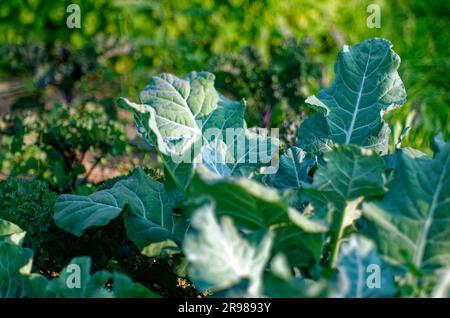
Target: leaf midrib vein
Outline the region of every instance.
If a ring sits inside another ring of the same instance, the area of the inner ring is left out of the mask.
[[[363,75],[363,76],[356,103],[349,129],[347,132],[346,137],[345,144],[349,144],[353,131],[356,119],[356,116],[359,110],[359,106],[361,101],[362,91],[364,87],[365,83],[367,70],[368,68],[369,62],[371,58],[372,45],[371,44],[368,57],[366,63],[365,69]]]
[[[417,247],[414,252],[414,256],[413,261],[415,265],[419,268],[421,267],[423,260],[424,253],[428,234],[431,228],[434,216],[435,211],[438,204],[437,200],[438,200],[441,190],[446,169],[445,169],[450,159],[449,156],[445,161],[445,162],[436,187],[436,190],[433,195],[432,202],[429,209],[423,226],[420,234],[416,243]]]

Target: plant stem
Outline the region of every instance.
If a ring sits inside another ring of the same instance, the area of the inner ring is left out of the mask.
[[[97,157],[94,163],[86,174],[84,178],[83,183],[87,183],[88,179],[94,170],[97,165],[98,165],[101,160],[101,157]]]
[[[329,265],[330,269],[334,269],[336,266],[337,259],[339,252],[340,244],[344,234],[344,230],[345,230],[344,224],[346,217],[347,209],[343,207],[342,211],[342,215],[340,219],[338,230],[333,232],[332,240],[331,245],[331,254],[330,261]],[[332,217],[336,217],[337,212],[335,207],[334,206],[335,211],[332,213],[336,214]]]

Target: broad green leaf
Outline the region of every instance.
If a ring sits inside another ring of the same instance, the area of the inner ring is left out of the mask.
[[[44,297],[47,281],[43,276],[36,274],[30,274],[32,265],[33,253],[30,249],[18,247],[19,246],[6,242],[0,242],[0,298],[12,298],[35,297]]]
[[[307,152],[311,153],[315,155],[319,155],[323,153],[332,149],[333,142],[330,138],[330,134],[326,118],[321,114],[316,114],[308,117],[300,126],[298,132],[297,146]]]
[[[231,128],[232,129],[244,128],[244,117],[245,109],[246,105],[244,100],[240,101],[233,101],[218,93],[219,99],[217,104],[217,108],[205,117],[201,117],[201,128],[203,133],[210,129],[214,130],[218,129],[222,135],[223,140],[227,139],[226,138],[226,130]],[[206,136],[208,141],[212,140],[211,136]]]
[[[202,150],[202,162],[204,166],[217,175],[225,178],[231,176],[232,171],[228,164],[232,161],[231,157],[231,153],[229,153],[227,146],[222,140],[215,140],[210,143],[204,146]]]
[[[278,225],[287,226],[291,224],[302,231],[309,233],[323,233],[327,228],[322,220],[314,220],[307,217],[288,205],[287,201],[275,189],[264,186],[257,182],[243,178],[233,178],[224,179],[219,177],[205,168],[199,167],[198,172],[194,178],[190,189],[192,197],[200,198],[206,198],[214,201],[215,205],[215,213],[220,216],[228,216],[232,218],[236,225],[247,229],[254,230],[266,229],[274,225]]]
[[[0,242],[0,298],[24,297],[24,274],[29,274],[32,266],[33,252],[29,249],[23,249],[7,242]]]
[[[402,82],[397,72],[400,62],[400,58],[392,49],[392,44],[385,39],[373,38],[352,46],[345,46],[339,53],[339,57],[335,67],[335,79],[331,86],[321,90],[317,96],[309,96],[305,102],[321,114],[306,120],[299,129],[298,137],[299,141],[298,145],[306,151],[316,153],[329,147],[330,143],[345,144],[352,144],[371,148],[385,154],[387,150],[387,140],[389,136],[389,129],[383,122],[381,115],[393,107],[400,106],[406,101],[406,93]]]
[[[193,145],[191,149],[185,152],[182,158],[177,159],[175,163],[172,157],[162,155],[168,174],[175,183],[177,187],[185,191],[190,182],[193,175],[194,171],[198,166],[203,165],[218,176],[225,178],[232,176],[242,176],[249,177],[254,174],[260,172],[262,168],[271,169],[272,160],[279,148],[279,142],[278,138],[267,136],[257,131],[253,131],[248,129],[239,128],[228,135],[226,142],[219,137],[212,140],[203,139],[203,144],[198,143]]]
[[[164,171],[168,181],[172,181],[175,186],[179,189],[185,192],[187,188],[191,181],[195,168],[192,162],[174,162],[171,156],[161,155],[161,157],[165,167]]]
[[[369,240],[361,236],[353,235],[348,240],[342,244],[340,250],[336,268],[337,272],[332,282],[330,294],[331,297],[360,298],[393,297],[396,290],[394,282],[394,275],[387,266],[381,259],[377,253],[374,244]]]
[[[270,255],[270,250],[272,243],[272,235],[268,234],[257,245],[253,245],[246,241],[234,226],[230,218],[222,218],[220,224],[216,219],[212,205],[206,205],[195,212],[192,219],[192,226],[186,237],[183,248],[187,258],[191,265],[188,270],[189,276],[194,282],[196,286],[199,290],[203,290],[210,289],[214,291],[221,290],[231,287],[238,283],[243,279],[249,279],[250,283],[249,290],[250,294],[257,294],[261,286],[261,280],[263,271]]]
[[[169,74],[163,74],[154,77],[141,93],[141,104],[137,104],[121,98],[119,104],[123,107],[130,109],[134,112],[138,129],[145,139],[160,152],[168,174],[175,183],[182,191],[186,191],[197,164],[203,164],[222,177],[241,175],[247,176],[261,167],[269,165],[271,159],[278,147],[279,142],[277,138],[263,136],[245,127],[244,119],[245,101],[238,102],[232,101],[215,91],[214,86],[214,75],[206,72],[192,72],[182,79]],[[224,143],[228,149],[223,148]]]
[[[294,267],[309,267],[319,263],[322,251],[322,247],[324,242],[325,236],[323,233],[308,232],[291,223],[287,224],[274,229],[275,235],[273,246],[273,253],[284,253],[288,260],[290,265]]]
[[[230,216],[236,225],[251,230],[265,230],[271,227],[275,226],[274,252],[284,251],[293,266],[302,266],[316,263],[320,256],[323,234],[328,229],[322,220],[314,220],[307,217],[288,205],[285,199],[273,189],[251,180],[240,178],[221,179],[208,171],[199,169],[199,173],[194,177],[191,188],[193,198],[205,196],[215,202],[215,213],[220,216]]]
[[[398,160],[403,154],[412,158],[416,158],[422,160],[426,165],[426,161],[430,159],[426,154],[418,150],[411,148],[406,148],[408,147],[404,148],[400,148],[396,149],[394,153],[388,155],[382,156],[385,161],[385,166],[387,170],[392,170],[396,169]]]
[[[274,174],[269,174],[265,181],[269,185],[281,190],[288,189],[300,189],[304,183],[311,183],[311,178],[308,174],[310,170],[315,164],[315,159],[307,154],[301,149],[297,147],[291,147],[280,158],[278,171]]]
[[[51,280],[49,283],[48,288],[49,296],[57,298],[109,298],[113,297],[113,293],[106,288],[106,284],[112,277],[111,273],[103,271],[91,274],[91,259],[88,257],[77,257],[72,260],[69,265],[62,270],[59,277]]]
[[[245,102],[231,101],[214,90],[214,75],[207,72],[192,72],[182,79],[170,74],[163,74],[154,77],[140,94],[141,104],[137,104],[124,99],[119,99],[119,105],[135,112],[135,117],[139,131],[150,144],[156,147],[161,154],[167,170],[174,181],[180,189],[185,190],[190,181],[194,168],[192,164],[201,151],[194,151],[197,144],[199,149],[204,145],[216,138],[224,139],[228,128],[244,128],[244,118]],[[187,163],[185,157],[190,157]]]
[[[426,272],[432,271],[437,268],[450,266],[450,143],[445,143],[432,161],[419,158],[414,158],[407,155],[401,155],[392,180],[388,185],[388,192],[381,201],[365,203],[363,207],[363,215],[368,220],[367,233],[377,242],[381,255],[385,257],[391,262],[398,265],[405,265]]]
[[[141,253],[149,257],[157,257],[176,253],[180,252],[178,244],[183,240],[188,224],[187,220],[183,217],[175,216],[172,211],[174,204],[169,196],[162,192],[161,195],[161,205],[158,209],[153,211],[163,214],[161,223],[152,222],[152,215],[144,215],[136,213],[131,210],[126,210],[124,214],[124,221],[128,236],[136,245],[140,249]]]
[[[163,153],[157,148],[158,143],[164,145],[164,141],[160,135],[154,135],[152,131],[149,127],[156,127],[156,123],[154,121],[154,116],[150,118],[150,114],[154,114],[154,110],[143,105],[134,104],[124,99],[119,99],[119,105],[126,109],[131,109],[134,113],[134,117],[136,124],[137,131],[141,134],[144,140],[152,147],[157,147],[155,148],[161,152],[161,159],[165,168],[164,170],[167,181],[172,181],[176,187],[185,192],[187,186],[188,186],[194,172],[194,168],[191,162],[182,162],[179,155],[174,155],[176,162],[173,159],[172,155]],[[137,109],[142,109],[143,113],[137,111],[135,107],[130,107],[131,104],[136,105]],[[145,111],[146,108],[149,112]]]
[[[166,155],[176,154],[181,155],[203,136],[203,132],[209,129],[214,129],[224,136],[226,128],[244,128],[244,118],[245,102],[233,102],[217,92],[214,87],[214,75],[207,72],[191,72],[186,77],[181,79],[173,75],[165,73],[152,77],[151,81],[140,94],[141,104],[137,104],[122,98],[118,103],[123,107],[133,110],[138,116],[141,127],[145,130],[139,132],[146,133],[150,142],[157,147],[160,152]]]
[[[249,177],[251,173],[256,172],[259,168],[264,167],[270,168],[271,161],[274,155],[278,153],[279,147],[279,141],[277,137],[264,135],[264,131],[255,129],[244,130],[238,131],[234,134],[234,138],[227,136],[226,141],[228,152],[227,158],[231,158],[232,162],[228,164],[230,168],[230,174],[233,176],[242,176]]]
[[[326,164],[319,167],[314,176],[312,185],[301,190],[301,193],[305,199],[310,199],[317,209],[324,208],[331,201],[336,208],[338,213],[344,210],[347,201],[355,199],[362,196],[372,197],[384,194],[384,183],[382,174],[384,170],[384,163],[382,158],[374,152],[351,145],[345,146],[337,145],[332,150],[324,154],[324,160]]]
[[[24,288],[25,286],[25,297],[30,298],[44,298],[48,297],[47,291],[48,281],[45,277],[39,274],[38,274],[33,273],[29,274],[24,277],[25,281]]]
[[[255,229],[268,228],[270,225],[289,220],[287,212],[289,207],[280,195],[273,189],[264,186],[254,181],[242,178],[235,178],[223,179],[204,169],[199,169],[199,173],[194,178],[190,189],[192,196],[206,196],[213,199],[216,205],[215,212],[220,216],[229,215],[237,225],[246,227],[250,229]]]
[[[138,283],[133,282],[131,278],[123,274],[115,272],[113,276],[113,290],[115,298],[157,298],[158,296],[145,287]]]
[[[243,176],[248,177],[253,173],[259,171],[260,168],[265,167],[269,168],[272,159],[279,147],[279,139],[267,136],[261,132],[243,129],[235,130],[235,134],[230,134],[225,142],[217,139],[202,146],[202,157],[200,162],[211,171],[217,175],[226,178],[232,176]]]
[[[157,257],[180,252],[179,245],[183,239],[188,226],[188,222],[186,218],[174,214],[173,210],[176,205],[182,198],[181,194],[178,190],[167,192],[163,184],[147,179],[150,183],[147,184],[142,203],[143,209],[141,210],[129,208],[125,210],[124,217],[124,221],[128,236],[136,245],[141,251],[141,253],[149,257]]]
[[[75,235],[81,235],[84,230],[91,227],[105,225],[118,215],[127,207],[123,217],[128,236],[141,250],[145,249],[155,251],[151,244],[170,240],[179,242],[184,234],[187,225],[184,219],[173,214],[173,209],[179,198],[174,194],[167,194],[163,184],[151,179],[138,167],[128,179],[117,182],[111,189],[102,190],[88,196],[66,195],[60,196],[55,205],[55,220],[58,226]]]
[[[377,154],[372,151],[351,145],[336,145],[332,150],[324,154],[325,165],[319,167],[315,174],[312,185],[308,188],[302,189],[300,193],[302,198],[310,200],[316,208],[316,218],[327,219],[330,224],[330,245],[331,253],[330,266],[334,266],[340,241],[344,236],[346,228],[352,225],[359,216],[357,208],[363,197],[370,197],[384,195],[384,182],[383,178],[384,164],[383,159]]]
[[[170,74],[165,73],[153,77],[145,88],[140,94],[141,104],[132,103],[125,99],[121,99],[121,104],[132,108],[136,112],[147,115],[149,122],[144,124],[151,141],[163,154],[168,155],[174,154],[181,155],[194,143],[202,136],[201,128],[196,120],[208,115],[217,107],[218,96],[214,88],[214,75],[204,72],[198,73],[193,71],[184,80]]]
[[[141,169],[136,169],[132,175],[128,178],[117,182],[112,188],[99,191],[87,196],[67,194],[59,196],[55,204],[54,220],[57,225],[66,231],[78,236],[82,235],[83,231],[90,227],[107,225],[110,221],[118,216],[127,204],[133,209],[137,209],[141,211],[145,211],[145,205],[142,204],[145,192],[145,188],[153,184]],[[142,194],[142,199],[138,194]]]

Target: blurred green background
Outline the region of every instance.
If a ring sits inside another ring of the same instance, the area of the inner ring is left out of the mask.
[[[106,114],[102,121],[121,121],[114,104],[117,97],[126,95],[134,100],[151,76],[164,70],[181,76],[192,70],[209,70],[217,73],[217,87],[226,94],[248,100],[248,125],[281,127],[285,130],[286,142],[291,142],[296,126],[308,114],[303,99],[333,81],[333,63],[342,44],[354,44],[370,37],[382,37],[390,40],[402,60],[399,72],[408,92],[408,103],[390,115],[389,122],[393,131],[393,140],[397,138],[406,125],[412,127],[401,145],[415,147],[427,152],[431,138],[440,131],[448,141],[450,134],[449,90],[450,82],[449,22],[450,2],[434,0],[401,0],[393,1],[331,0],[249,1],[175,0],[171,1],[115,0],[82,1],[8,0],[0,3],[0,113],[9,116],[31,110],[46,120],[51,109],[63,105],[84,109],[79,113],[86,115],[85,104]],[[81,11],[81,29],[66,28],[66,7],[72,3],[79,4]],[[366,8],[373,2],[381,7],[381,28],[368,28],[366,21],[370,14]],[[4,161],[2,171],[5,175],[12,170],[13,155],[3,146],[0,162]],[[11,145],[11,134],[4,133],[3,144]],[[0,130],[11,129],[10,125],[0,123]],[[126,130],[123,139],[130,139]]]

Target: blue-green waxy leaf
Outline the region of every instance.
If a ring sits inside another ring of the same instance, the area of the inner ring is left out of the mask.
[[[272,188],[266,187],[261,184],[251,180],[243,178],[234,178],[224,179],[219,177],[208,170],[200,168],[192,183],[191,192],[193,196],[201,196],[210,198],[216,203],[215,212],[220,216],[230,216],[237,225],[250,229],[266,229],[272,225],[289,221],[289,211],[294,211],[280,195]],[[315,232],[316,224],[309,222],[303,215],[298,215],[299,223],[298,227],[303,227],[305,230]]]
[[[207,168],[218,176],[225,178],[232,176],[242,176],[249,177],[254,173],[259,171],[263,166],[270,170],[271,161],[273,157],[277,152],[279,148],[279,142],[278,138],[267,136],[257,131],[243,129],[235,130],[235,134],[225,141],[215,139],[202,147],[202,157],[200,162]]]
[[[244,118],[245,102],[233,102],[217,92],[214,87],[214,75],[207,72],[191,72],[184,78],[179,78],[173,75],[165,73],[152,77],[150,82],[140,94],[141,104],[137,104],[124,99],[119,99],[119,104],[124,107],[133,110],[141,120],[141,126],[151,143],[162,153],[166,155],[181,155],[203,136],[203,132],[211,128],[216,129],[224,136],[226,128],[244,128]]]
[[[244,116],[245,110],[246,105],[244,100],[240,101],[233,101],[218,93],[219,99],[216,108],[206,116],[200,118],[202,132],[205,134],[208,129],[218,130],[221,134],[224,141],[226,138],[226,130],[231,128],[234,129],[245,128],[244,120]],[[215,135],[210,136],[208,134],[205,136],[208,141],[211,141]]]
[[[330,293],[330,297],[359,298],[393,297],[396,291],[393,274],[389,268],[381,259],[377,253],[374,244],[369,240],[361,236],[353,235],[345,242],[341,246],[336,268],[337,273],[332,281]]]
[[[232,176],[242,176],[249,177],[254,172],[263,166],[270,170],[271,161],[273,157],[279,151],[279,139],[273,136],[267,136],[262,132],[255,129],[239,131],[231,142],[226,138],[229,156],[233,159],[229,165]]]
[[[23,286],[24,282],[22,273],[27,274],[30,272],[33,253],[31,249],[22,249],[8,242],[0,242],[0,298],[19,297],[23,294],[24,287]]]
[[[426,161],[430,159],[430,157],[424,153],[418,150],[411,148],[406,148],[408,147],[404,148],[397,148],[394,153],[383,156],[384,162],[385,160],[385,165],[386,169],[390,171],[396,169],[399,159],[404,155],[421,160],[426,164]]]
[[[208,170],[213,172],[217,175],[225,178],[231,176],[232,172],[232,168],[227,164],[231,161],[230,157],[231,155],[228,150],[227,145],[223,141],[219,140],[214,140],[208,144],[203,147],[202,152],[202,163]]]
[[[327,207],[328,202],[332,202],[339,212],[344,209],[348,201],[353,200],[362,196],[379,196],[384,194],[384,182],[383,178],[384,162],[382,158],[372,151],[356,147],[352,145],[346,146],[335,146],[332,151],[325,153],[324,160],[326,164],[319,167],[315,174],[312,185],[300,191],[302,195],[313,202],[317,209]]]
[[[244,278],[250,281],[249,290],[250,294],[256,295],[261,287],[262,274],[270,255],[270,250],[272,243],[272,235],[268,234],[256,245],[251,244],[242,236],[229,218],[222,218],[219,223],[214,213],[212,205],[206,205],[195,212],[192,219],[192,225],[183,245],[183,249],[191,265],[188,270],[188,274],[199,290],[210,289],[214,291],[227,289],[237,284]]]
[[[169,241],[179,242],[184,234],[187,225],[185,220],[173,214],[173,209],[179,199],[175,193],[167,194],[163,184],[152,180],[140,169],[136,169],[130,177],[117,183],[110,189],[103,190],[88,196],[64,195],[60,196],[55,205],[55,213],[54,217],[56,224],[65,230],[75,235],[81,235],[85,229],[95,226],[102,226],[107,224],[116,217],[126,208],[124,215],[124,220],[129,238],[142,250],[155,250],[150,245],[154,243],[159,243]]]
[[[31,273],[33,257],[33,252],[29,249],[5,242],[0,242],[0,298],[76,298],[108,298],[113,297],[122,298],[126,297],[143,298],[153,298],[157,296],[146,288],[138,283],[133,282],[129,277],[123,274],[117,273],[112,274],[105,271],[101,271],[91,275],[91,259],[88,257],[81,257],[75,258],[60,272],[58,277],[48,281],[45,277],[39,274]],[[106,285],[110,282],[114,283],[111,291]]]
[[[151,140],[163,154],[168,155],[174,154],[181,155],[194,143],[200,139],[202,134],[201,129],[197,120],[210,114],[217,106],[219,98],[214,88],[214,75],[204,72],[192,72],[186,78],[182,79],[172,75],[164,73],[153,77],[145,88],[140,94],[141,104],[135,104],[124,100],[124,103],[139,113],[148,114],[149,122],[145,127],[149,136],[155,136]]]
[[[178,189],[185,191],[190,183],[195,169],[194,165],[190,162],[184,162],[174,161],[171,156],[161,155],[165,168],[167,178],[171,180]]]
[[[175,216],[172,210],[174,206],[175,199],[164,192],[160,192],[161,198],[158,194],[158,199],[161,205],[157,210],[162,216],[161,222],[157,222],[149,215],[143,215],[131,210],[126,210],[124,214],[124,221],[128,236],[136,245],[144,255],[151,257],[157,257],[177,253],[180,251],[178,246],[184,237],[189,222],[184,217]]]
[[[105,271],[101,271],[91,275],[91,259],[88,257],[77,257],[72,260],[61,272],[59,277],[54,279],[49,282],[48,291],[50,297],[61,298],[109,298],[113,297],[113,293],[106,288],[106,283],[112,278],[112,274]]]
[[[24,296],[20,296],[22,297],[33,298],[44,298],[48,297],[47,289],[48,283],[47,279],[43,276],[39,274],[33,273],[29,273],[31,274],[26,275],[24,284],[25,290]]]
[[[32,250],[20,247],[14,244],[7,242],[0,242],[0,298],[12,298],[35,297],[46,297],[46,292],[47,280],[42,276],[38,274],[31,274],[33,255]]]
[[[215,203],[215,213],[219,216],[227,216],[233,219],[234,223],[239,227],[251,230],[265,230],[270,227],[275,226],[274,252],[282,251],[286,253],[292,265],[303,265],[316,263],[320,255],[323,233],[327,231],[327,226],[320,220],[312,220],[290,206],[280,194],[272,188],[266,187],[254,181],[242,178],[233,178],[223,179],[205,169],[200,168],[191,185],[191,195],[198,197],[207,197]]]
[[[333,142],[330,138],[330,134],[327,122],[325,117],[321,114],[316,114],[307,118],[300,126],[298,130],[298,135],[297,146],[306,151],[315,155],[319,155],[323,153],[332,149]]]
[[[118,216],[127,204],[136,209],[145,210],[145,206],[142,203],[142,198],[137,195],[136,191],[143,192],[149,181],[144,172],[137,168],[131,177],[117,182],[112,188],[96,192],[88,196],[66,194],[59,196],[55,204],[54,220],[59,227],[77,236],[81,236],[84,230],[91,227],[107,225],[110,221]]]
[[[226,129],[233,128],[239,128],[244,129],[244,119],[245,101],[232,101],[217,92],[214,87],[214,75],[207,72],[191,72],[184,78],[179,78],[173,75],[164,73],[153,77],[150,82],[140,94],[141,104],[134,103],[123,98],[119,100],[119,105],[132,110],[135,114],[138,130],[151,145],[155,146],[161,155],[168,171],[175,183],[180,189],[185,190],[192,176],[194,167],[192,163],[201,151],[194,152],[197,144],[199,149],[210,142],[217,138],[226,139]]]
[[[304,183],[310,183],[312,178],[308,175],[309,171],[315,164],[315,159],[298,147],[291,147],[280,158],[278,171],[274,174],[268,174],[265,182],[269,185],[281,190],[290,189],[300,189]]]
[[[132,110],[135,114],[138,130],[149,143],[155,147],[161,155],[167,172],[178,188],[185,192],[190,182],[197,165],[202,164],[218,175],[225,178],[231,176],[247,176],[264,166],[269,166],[279,144],[278,138],[265,136],[246,128],[244,120],[245,100],[240,102],[229,100],[214,89],[214,75],[207,72],[192,72],[182,79],[170,74],[163,74],[154,77],[140,94],[141,104],[131,102],[126,99],[119,99],[119,105]]]
[[[401,154],[398,160],[393,178],[388,185],[388,192],[381,201],[365,203],[363,207],[363,214],[368,223],[366,228],[367,234],[376,241],[381,255],[394,264],[412,267],[420,271],[429,272],[441,267],[450,267],[450,143],[441,144],[439,151],[432,160]]]
[[[275,228],[275,236],[273,246],[273,253],[283,253],[287,258],[291,266],[296,267],[309,267],[319,263],[325,237],[324,233],[318,232],[308,232],[299,227],[294,224],[288,224]],[[327,229],[324,227],[323,232]]]
[[[298,145],[307,152],[318,153],[327,149],[331,143],[344,144],[353,144],[373,149],[386,154],[389,129],[382,119],[382,113],[387,111],[393,107],[400,106],[406,101],[406,93],[402,82],[397,72],[400,62],[400,58],[392,49],[392,44],[387,40],[375,38],[367,40],[353,46],[345,46],[339,53],[339,58],[334,68],[336,77],[331,86],[321,90],[317,96],[310,96],[305,102],[320,113],[304,122],[299,130],[298,136],[299,140]]]
[[[136,169],[132,175],[128,178],[117,182],[112,188],[96,192],[88,196],[72,195],[62,195],[56,200],[54,218],[57,225],[69,232],[75,235],[80,236],[85,229],[95,226],[103,226],[107,224],[121,213],[127,204],[130,210],[136,211],[140,214],[145,216],[149,213],[154,213],[161,210],[160,194],[163,190],[163,186],[158,182],[149,179],[141,169]],[[160,222],[165,218],[158,212],[158,217]]]
[[[191,191],[192,195],[197,196],[206,196],[212,198],[216,205],[215,211],[220,216],[226,215],[232,218],[236,224],[253,229],[257,229],[266,228],[272,224],[288,219],[287,214],[288,206],[276,192],[277,191],[250,180],[241,178],[223,179],[204,169],[200,169],[192,182]]]
[[[353,145],[339,145],[333,147],[333,150],[325,153],[324,157],[325,165],[319,167],[314,176],[313,182],[311,186],[300,191],[302,198],[310,200],[316,209],[316,218],[321,218],[329,222],[330,228],[330,265],[334,267],[340,242],[344,236],[347,228],[353,225],[354,221],[360,217],[360,212],[358,207],[364,197],[374,197],[384,195],[384,181],[383,177],[384,165],[383,159],[377,154],[371,150],[360,148]]]

